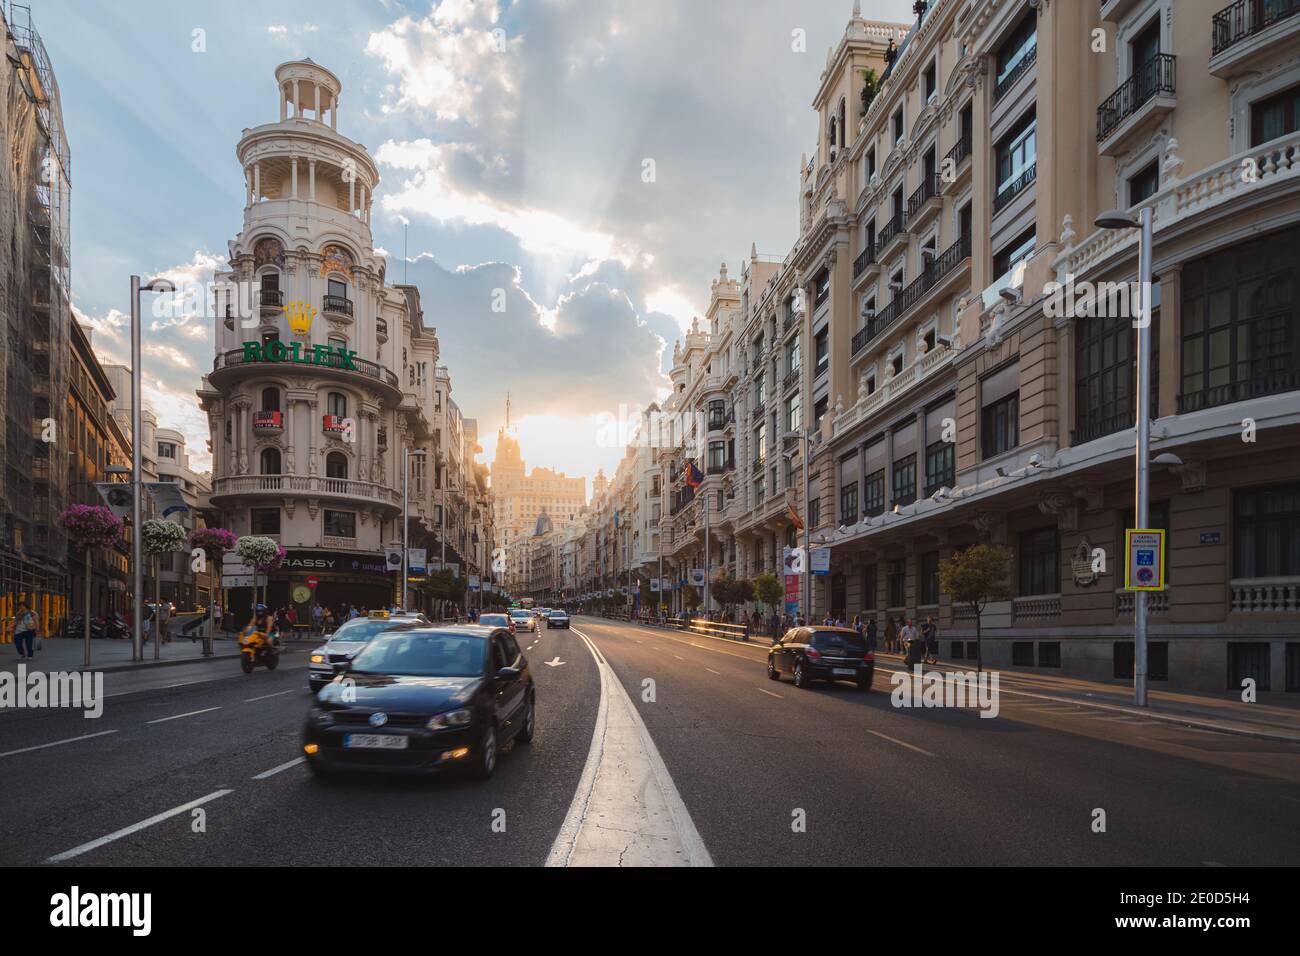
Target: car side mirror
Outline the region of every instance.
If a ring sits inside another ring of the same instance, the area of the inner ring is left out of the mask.
[[[522,673],[520,669],[509,666],[500,668],[497,672],[496,677],[499,681],[507,682],[514,681],[519,679]]]

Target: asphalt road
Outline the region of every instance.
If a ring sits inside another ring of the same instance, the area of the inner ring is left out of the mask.
[[[887,667],[878,668],[874,691],[862,693],[848,684],[797,688],[767,680],[763,647],[579,617],[576,632],[545,630],[522,641],[537,683],[538,731],[534,743],[504,752],[494,779],[482,784],[456,779],[314,778],[298,760],[300,727],[309,702],[303,649],[287,655],[279,670],[243,675],[233,660],[110,675],[104,716],[94,721],[68,711],[0,711],[0,864],[38,864],[89,846],[56,865],[398,864],[539,865],[545,861],[584,778],[600,701],[598,668],[579,634],[587,635],[624,686],[713,862],[719,865],[1012,865],[1294,865],[1300,861],[1300,747],[1220,734],[1004,693],[998,718],[984,720],[971,711],[892,708]],[[1106,832],[1093,832],[1096,810],[1105,811]]]

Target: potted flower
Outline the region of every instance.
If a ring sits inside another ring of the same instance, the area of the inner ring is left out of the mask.
[[[74,504],[60,513],[56,519],[58,526],[64,530],[74,547],[85,553],[85,595],[83,621],[84,629],[84,666],[89,667],[91,663],[91,587],[93,550],[100,547],[112,548],[122,539],[123,521],[114,514],[110,508],[100,505]]]
[[[267,536],[247,535],[237,539],[234,550],[257,573],[264,573],[279,567],[287,552],[278,542]]]
[[[208,561],[215,565],[217,576],[217,595],[212,598],[212,603],[218,604],[218,610],[224,610],[219,604],[222,595],[221,578],[221,565],[224,554],[234,549],[237,540],[234,533],[224,528],[212,527],[196,529],[190,533],[188,541],[189,548],[202,550]],[[212,652],[211,641],[212,627],[206,629],[204,656],[210,656]],[[219,617],[210,609],[209,614],[211,623],[215,626]]]

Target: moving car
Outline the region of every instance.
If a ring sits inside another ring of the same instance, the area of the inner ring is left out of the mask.
[[[874,669],[874,655],[868,648],[864,639],[851,628],[819,627],[794,627],[770,648],[768,658],[768,677],[779,682],[783,674],[792,674],[796,687],[805,688],[814,680],[852,680],[860,690],[870,690]]]
[[[509,611],[509,615],[516,625],[516,630],[526,630],[532,632],[537,631],[537,620],[530,609],[515,608]]]
[[[479,616],[477,622],[480,626],[499,627],[504,627],[511,631],[511,633],[515,633],[516,627],[514,620],[507,613],[484,613]]]
[[[428,623],[428,619],[420,612],[391,614],[385,611],[372,611],[368,616],[355,618],[345,622],[329,635],[328,642],[309,655],[309,686],[315,694],[335,677],[335,665],[349,660],[376,634],[401,624]]]
[[[461,768],[480,780],[492,776],[501,746],[513,739],[527,745],[535,734],[535,687],[528,663],[513,635],[507,629],[460,626],[409,625],[377,634],[350,662],[340,662],[338,679],[323,688],[310,709],[303,733],[303,752],[313,773],[345,770],[428,773]]]
[[[570,622],[568,614],[564,610],[554,609],[549,612],[547,619],[547,629],[558,628],[570,629]]]

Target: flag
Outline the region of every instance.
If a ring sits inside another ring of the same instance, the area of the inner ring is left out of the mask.
[[[692,488],[698,487],[702,483],[703,475],[693,461],[688,460],[685,465],[684,474],[685,485]]]
[[[794,506],[793,501],[787,493],[786,499],[788,515],[792,524],[796,530],[802,531],[804,527],[803,522]]]

